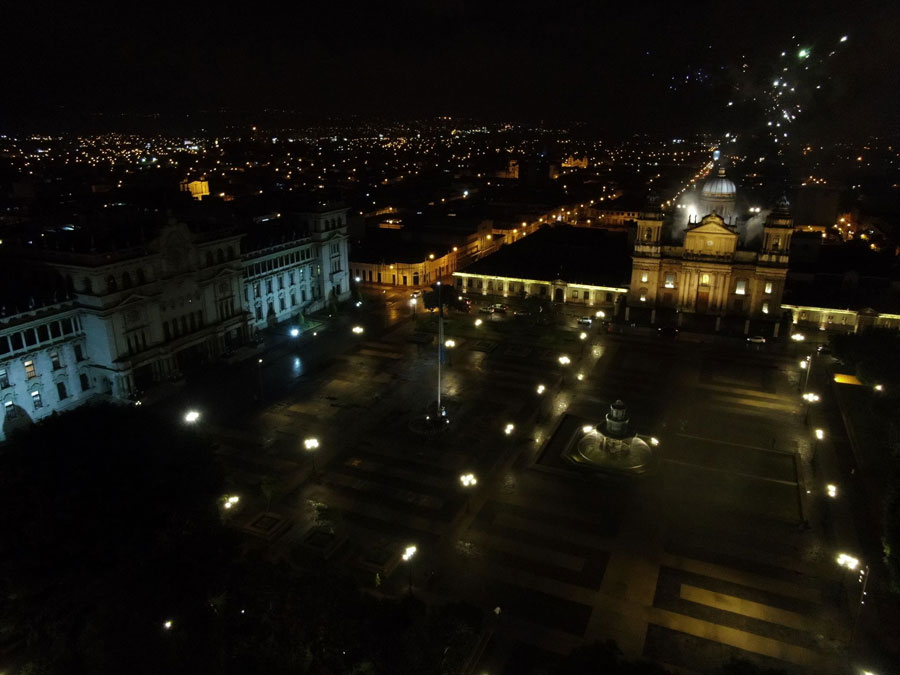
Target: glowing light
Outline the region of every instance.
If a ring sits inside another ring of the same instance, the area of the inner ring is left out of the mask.
[[[306,450],[313,450],[318,449],[320,444],[318,439],[314,437],[311,437],[304,440],[304,446]]]
[[[576,379],[579,381],[583,381],[584,379],[584,374],[580,372],[578,374],[577,372]]]
[[[363,333],[365,329],[361,326],[356,325],[352,329],[353,333],[358,335]]]
[[[840,553],[837,557],[836,560],[839,565],[848,569],[853,570],[857,569],[859,565],[859,560],[854,557],[844,553]]]
[[[805,334],[796,333],[792,334],[791,339],[795,341],[800,342],[805,340]]]
[[[477,326],[481,326],[483,322],[481,318],[475,320],[474,324],[477,328]]]
[[[652,446],[658,446],[660,442],[658,438],[654,437],[651,437],[650,440]]]
[[[874,390],[878,392],[882,392],[884,389],[883,385],[879,384],[877,384],[874,386]]]
[[[824,430],[818,427],[815,431],[815,435],[817,440],[823,440],[824,438]]]
[[[513,423],[507,423],[504,429],[504,433],[507,435],[511,435],[514,429],[515,428]]]
[[[300,332],[298,328],[292,328],[290,331],[290,336],[295,338],[299,336]]]
[[[836,484],[827,484],[826,489],[827,495],[831,498],[836,498],[838,494],[838,490]]]
[[[582,431],[586,434],[590,433],[594,431],[594,427],[591,425],[585,425],[582,427]]]
[[[167,631],[172,629],[174,624],[172,620],[166,620],[163,624],[163,625],[164,630],[168,630]]]
[[[456,344],[455,340],[451,339],[447,339],[445,342],[445,347],[450,348],[452,348],[456,346]]]
[[[595,313],[595,317],[598,318],[605,318],[605,313],[602,311],[598,311]]]
[[[460,480],[461,484],[465,487],[474,487],[477,483],[477,479],[474,474],[468,473],[460,476]]]
[[[406,547],[402,556],[402,559],[407,562],[411,560],[417,551],[417,546],[411,545]]]
[[[586,332],[581,332],[579,336],[580,339],[583,340],[587,339],[588,335]]]
[[[193,410],[186,412],[184,418],[185,422],[192,424],[197,422],[200,417],[200,412]]]
[[[571,362],[571,358],[566,355],[563,355],[559,356],[558,360],[561,365],[569,365]]]
[[[840,42],[845,42],[848,40],[848,36],[845,35],[840,38]]]
[[[544,384],[539,384],[536,390],[538,394],[543,394],[546,389]]]

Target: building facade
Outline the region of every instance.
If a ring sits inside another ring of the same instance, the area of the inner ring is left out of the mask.
[[[32,310],[10,312],[0,307],[0,403],[3,409],[0,442],[6,438],[7,431],[79,405],[93,396],[125,400],[163,380],[179,378],[190,370],[248,342],[255,330],[350,298],[345,208],[300,214],[309,232],[242,253],[243,230],[225,227],[191,227],[172,218],[142,245],[99,250],[22,249],[28,263],[52,270],[68,290],[69,300]]]
[[[651,324],[655,322],[659,311],[674,312],[680,324],[685,313],[714,317],[717,330],[725,317],[743,319],[747,330],[751,319],[771,320],[774,324],[773,333],[777,335],[789,255],[790,240],[793,228],[786,199],[766,219],[760,251],[738,249],[738,233],[734,225],[728,225],[720,215],[713,213],[690,225],[685,233],[682,247],[662,244],[662,214],[644,214],[638,219],[626,313],[626,320],[637,310],[649,310]]]

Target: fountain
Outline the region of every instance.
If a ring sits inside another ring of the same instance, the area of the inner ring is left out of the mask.
[[[647,440],[632,432],[627,408],[623,401],[617,399],[611,406],[603,421],[596,425],[586,425],[573,435],[562,454],[565,459],[585,469],[630,474],[639,474],[647,471],[652,459],[652,450],[650,446],[658,442],[652,438]]]

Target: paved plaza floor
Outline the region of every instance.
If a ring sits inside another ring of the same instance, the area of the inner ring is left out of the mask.
[[[272,555],[297,555],[298,544],[310,527],[325,526],[347,540],[326,562],[344,566],[375,592],[405,593],[410,578],[404,562],[376,576],[362,561],[374,551],[418,546],[412,565],[412,591],[428,601],[465,600],[501,612],[478,672],[501,672],[523,649],[558,656],[587,641],[614,639],[628,657],[649,659],[689,672],[707,672],[734,655],[793,672],[830,672],[847,634],[847,623],[828,533],[818,526],[802,527],[809,516],[807,469],[810,449],[794,371],[783,357],[742,346],[630,339],[593,332],[583,349],[573,332],[571,365],[560,366],[557,350],[515,335],[461,336],[444,370],[443,396],[452,422],[447,433],[430,437],[411,432],[409,422],[436,394],[436,348],[413,339],[411,323],[366,339],[298,380],[283,397],[251,414],[209,423],[237,488],[250,494],[244,518],[269,508],[290,525],[265,544]],[[586,422],[597,423],[615,399],[626,401],[636,431],[660,438],[652,472],[629,479],[581,473],[557,459],[564,437]],[[480,480],[470,494],[463,491],[458,476],[472,471]],[[302,440],[313,435],[321,441],[315,458],[304,451]],[[300,554],[310,565],[315,553]],[[253,492],[264,481],[269,491]]]

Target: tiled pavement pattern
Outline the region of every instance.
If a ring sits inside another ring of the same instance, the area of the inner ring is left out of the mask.
[[[478,671],[501,672],[503,662],[523,645],[561,655],[586,640],[614,638],[628,656],[648,658],[689,671],[704,672],[734,654],[794,672],[828,672],[827,660],[840,634],[831,607],[830,577],[812,535],[799,533],[798,475],[792,456],[799,438],[796,398],[779,368],[751,353],[751,367],[728,355],[704,354],[663,343],[635,347],[615,342],[604,344],[599,361],[574,365],[589,376],[578,385],[557,366],[555,351],[501,344],[459,341],[446,370],[445,392],[457,429],[440,439],[417,437],[407,432],[409,412],[378,395],[391,387],[421,388],[419,401],[429,401],[430,384],[402,358],[417,348],[397,341],[368,341],[348,361],[353,371],[338,370],[328,386],[272,412],[278,433],[260,461],[276,472],[289,460],[303,434],[296,425],[338,425],[352,448],[326,466],[321,482],[300,488],[283,506],[301,520],[304,503],[323,502],[337,510],[356,547],[414,542],[422,549],[415,582],[417,592],[440,599],[466,599],[487,608],[502,607],[496,635]],[[506,462],[521,447],[525,458],[543,432],[534,428],[532,395],[538,382],[555,390],[561,378],[576,391],[569,413],[596,421],[615,398],[627,400],[636,429],[662,438],[658,470],[639,481],[587,479],[566,470],[547,471],[539,464]],[[475,471],[484,481],[472,497],[470,514],[457,480],[461,471]],[[498,431],[508,418],[522,427],[508,440]],[[436,581],[425,584],[426,568],[436,568]],[[401,588],[406,575],[395,573],[391,583]],[[761,448],[759,438],[773,438]]]

